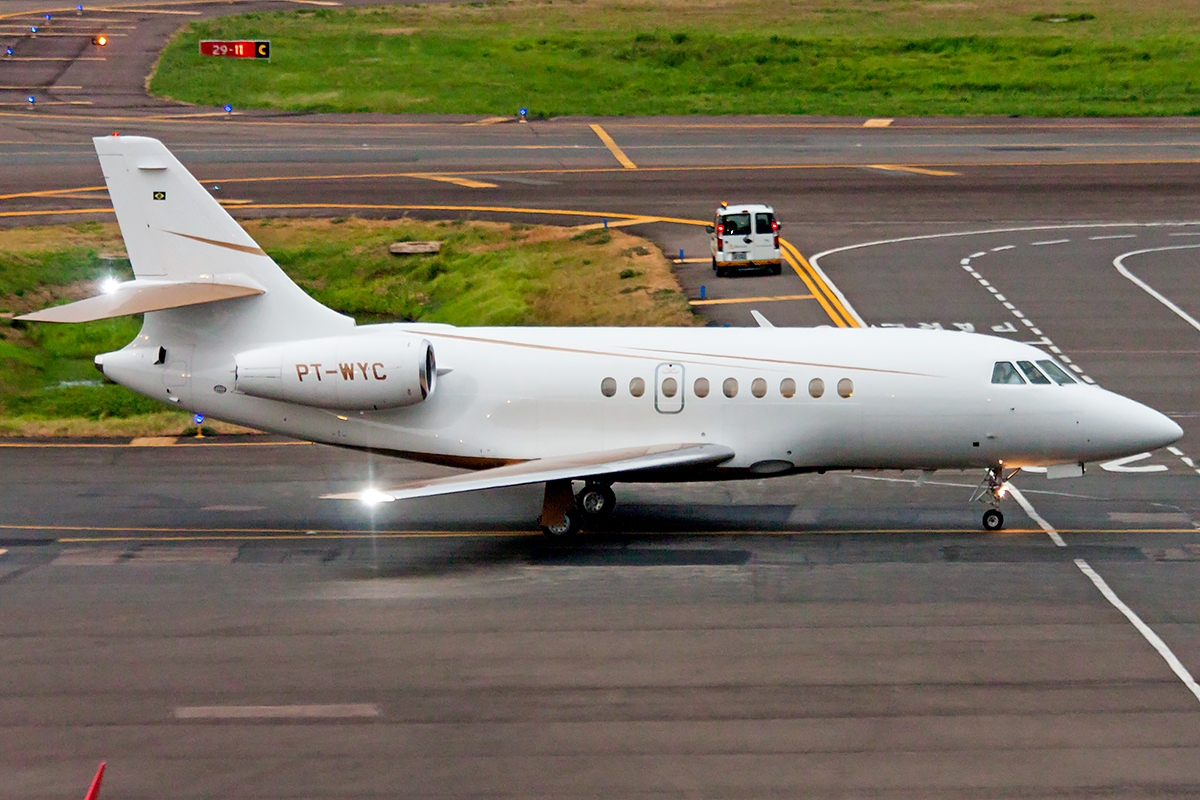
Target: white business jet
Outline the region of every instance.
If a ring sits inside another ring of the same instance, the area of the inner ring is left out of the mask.
[[[1052,478],[1082,474],[1083,462],[1119,458],[1171,444],[1183,435],[1179,425],[1145,405],[1077,380],[1060,363],[1035,347],[993,337],[957,332],[882,329],[774,328],[759,315],[760,328],[460,328],[436,323],[360,325],[318,303],[298,288],[158,140],[114,135],[94,140],[135,276],[99,296],[26,315],[25,320],[73,323],[144,312],[144,326],[130,345],[94,358],[105,376],[140,393],[204,415],[300,438],[474,470],[395,487],[374,486],[336,497],[373,503],[527,484],[546,484],[540,523],[549,535],[566,536],[615,506],[614,482],[705,481],[855,469],[981,469],[986,473],[975,495],[989,506],[982,519],[986,530],[1003,526],[999,505],[1008,478],[1020,467],[1044,467]]]

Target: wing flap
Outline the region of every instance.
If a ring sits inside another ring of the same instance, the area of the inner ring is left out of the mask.
[[[111,292],[64,305],[52,307],[20,316],[15,319],[26,321],[68,323],[86,322],[263,294],[266,290],[248,281],[207,281],[185,282],[135,280],[121,283]]]
[[[325,495],[322,499],[334,499],[382,502],[523,485],[558,480],[580,479],[687,468],[700,468],[718,465],[732,458],[735,451],[722,445],[689,443],[661,445],[537,459],[475,472],[415,482],[387,489],[370,489],[358,492]]]

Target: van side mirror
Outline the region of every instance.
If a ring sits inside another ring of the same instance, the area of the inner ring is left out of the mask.
[[[707,233],[712,234],[715,230],[713,225],[707,225],[706,224],[705,229]]]

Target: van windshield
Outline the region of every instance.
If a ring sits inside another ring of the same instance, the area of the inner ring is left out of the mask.
[[[747,213],[741,214],[729,214],[723,217],[724,231],[726,235],[733,236],[747,235],[751,234],[750,223],[751,214]]]
[[[774,216],[772,213],[755,213],[755,226],[757,234],[770,234],[774,232],[773,228]]]

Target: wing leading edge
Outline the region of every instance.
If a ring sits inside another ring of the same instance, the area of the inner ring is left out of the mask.
[[[324,495],[323,499],[357,500],[372,502],[382,502],[564,480],[583,479],[636,473],[641,476],[651,472],[716,466],[732,458],[735,451],[723,445],[690,443],[659,445],[537,459],[475,472],[410,483],[388,489],[370,489],[358,492]]]

